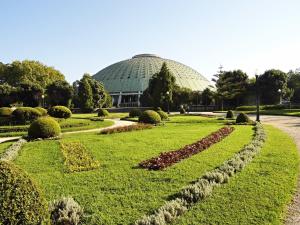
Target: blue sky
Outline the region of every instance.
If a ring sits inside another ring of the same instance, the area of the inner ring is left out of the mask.
[[[259,73],[267,69],[275,68],[286,71],[300,67],[300,0],[293,0],[187,0],[94,0],[28,0],[24,1],[12,0],[0,0],[0,19],[1,23],[0,42],[0,61],[8,63],[14,60],[34,59],[54,67],[64,73],[68,81],[73,81],[80,78],[86,72],[93,74],[114,62],[129,58],[136,54],[145,53],[152,53],[181,62],[192,67],[210,79],[221,63],[225,70],[242,69],[252,76],[257,68]]]

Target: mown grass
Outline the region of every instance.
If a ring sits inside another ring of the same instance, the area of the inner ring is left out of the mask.
[[[0,154],[4,152],[13,142],[3,142],[5,143],[0,143]]]
[[[279,130],[268,125],[266,128],[268,138],[264,146],[258,156],[240,173],[231,179],[229,183],[220,188],[216,188],[212,196],[203,202],[194,207],[176,222],[177,225],[186,224],[243,224],[247,225],[252,224],[282,224],[282,218],[284,218],[287,204],[290,202],[296,186],[296,181],[299,165],[299,156],[294,142],[291,137]]]
[[[228,159],[242,147],[251,140],[252,130],[250,126],[237,126],[235,131],[221,142],[203,152],[181,162],[163,171],[152,171],[136,168],[139,162],[157,155],[163,151],[174,150],[196,141],[216,130],[224,125],[219,121],[198,117],[177,116],[173,118],[163,126],[158,126],[153,129],[126,133],[118,133],[109,135],[85,134],[64,135],[63,140],[68,141],[81,141],[100,163],[100,168],[95,170],[69,174],[64,173],[63,157],[60,151],[58,141],[50,141],[34,142],[26,144],[16,162],[20,166],[30,173],[44,191],[48,200],[52,200],[63,196],[72,196],[83,206],[87,215],[85,224],[128,224],[132,223],[143,215],[153,211],[159,207],[172,195],[207,171],[212,169]]]

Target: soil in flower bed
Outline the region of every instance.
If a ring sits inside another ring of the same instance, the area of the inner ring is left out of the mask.
[[[187,145],[182,148],[178,150],[167,152],[162,153],[157,157],[152,158],[148,160],[143,161],[139,163],[139,167],[144,168],[146,168],[150,170],[161,170],[174,164],[182,160],[190,157],[198,153],[203,151],[208,148],[212,145],[219,142],[234,131],[234,127],[225,126],[227,127],[223,127],[216,131],[205,137],[199,141],[192,144]]]

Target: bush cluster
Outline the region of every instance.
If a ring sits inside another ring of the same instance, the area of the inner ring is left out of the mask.
[[[244,113],[241,113],[237,116],[236,121],[237,125],[239,123],[249,123],[251,121],[249,117]]]
[[[27,173],[26,173],[12,163],[5,161],[0,160],[0,224],[9,224],[28,225],[47,224],[49,216],[46,202],[41,192],[34,182],[30,178]]]
[[[64,197],[62,198],[54,201],[50,203],[49,208],[51,223],[53,225],[76,225],[80,224],[83,214],[83,210],[81,207],[73,198],[69,197]]]
[[[17,158],[18,155],[23,146],[27,141],[26,140],[22,138],[15,142],[6,149],[5,152],[3,152],[0,158],[0,160],[12,161]]]
[[[28,135],[29,139],[46,138],[56,137],[60,135],[61,131],[61,130],[60,126],[56,120],[50,117],[41,117],[33,122],[30,126],[28,130]]]
[[[99,168],[100,164],[97,160],[95,160],[91,153],[87,150],[85,146],[79,142],[64,142],[66,143],[61,142],[61,150],[63,154],[65,162],[64,163],[68,172],[74,172],[85,171],[94,169]]]
[[[36,107],[34,108],[40,112],[42,116],[46,116],[47,114],[47,110],[44,108],[40,107]]]
[[[37,109],[29,107],[20,107],[16,109],[12,112],[12,115],[13,119],[19,123],[23,123],[31,122],[36,119],[42,116],[42,115]]]
[[[136,124],[125,126],[109,128],[106,128],[100,131],[101,134],[110,134],[114,133],[127,132],[139,130],[149,129],[153,128],[153,126],[149,124],[145,124],[140,123]]]
[[[159,114],[156,112],[152,110],[147,110],[145,111],[141,114],[139,118],[139,122],[143,123],[156,124],[160,123],[161,122],[161,118]]]
[[[101,109],[101,107],[98,111],[98,117],[104,117],[109,116],[109,112],[105,109]]]
[[[148,160],[142,161],[139,165],[140,167],[145,168],[152,170],[160,170],[170,166],[181,161],[182,160],[190,157],[208,148],[212,145],[218,142],[219,142],[231,133],[233,132],[234,128],[232,127],[227,127],[227,126],[222,128],[215,132],[214,132],[195,143],[187,145],[182,148],[178,150],[167,152],[162,153],[157,157],[152,158]]]
[[[66,119],[71,117],[72,115],[72,113],[69,108],[68,108],[64,106],[55,106],[51,107],[48,111],[48,114],[53,117],[58,118],[62,118]]]
[[[175,218],[179,216],[185,211],[192,207],[195,203],[203,199],[212,194],[213,188],[229,181],[230,177],[244,168],[246,164],[250,162],[261,149],[266,139],[266,135],[264,131],[263,126],[258,122],[255,127],[255,132],[254,137],[251,142],[247,145],[238,153],[234,155],[234,157],[224,162],[222,165],[211,171],[206,173],[206,174],[195,182],[182,189],[176,196],[174,200],[168,202],[158,210],[151,215],[145,216],[141,219],[135,222],[135,225],[164,225],[172,222]],[[177,214],[173,212],[182,212],[181,214]]]
[[[143,112],[139,109],[132,109],[129,113],[129,117],[134,118],[135,117],[139,117],[142,113]]]
[[[12,115],[13,109],[8,107],[1,107],[0,110],[0,117],[10,117]]]
[[[162,110],[158,110],[157,112],[161,118],[161,120],[168,120],[168,118],[169,118],[167,113]]]
[[[230,111],[227,111],[226,116],[227,119],[233,119],[234,118],[234,114],[232,110],[228,110]]]

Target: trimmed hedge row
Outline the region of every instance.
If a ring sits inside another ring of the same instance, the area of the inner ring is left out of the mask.
[[[152,158],[148,160],[143,161],[138,165],[142,168],[146,168],[150,170],[161,170],[174,164],[182,160],[190,157],[208,148],[212,145],[219,142],[235,130],[233,129],[235,128],[226,126],[226,127],[221,128],[215,132],[214,132],[195,143],[187,145],[182,148],[178,150],[167,152],[162,153],[157,157]]]
[[[68,172],[74,172],[85,171],[99,168],[100,164],[97,160],[95,160],[91,153],[87,150],[85,146],[79,142],[67,142],[65,143],[61,142],[61,150],[63,154],[65,162],[64,163]]]
[[[155,211],[152,215],[145,216],[141,219],[136,221],[134,225],[164,225],[172,222],[190,208],[197,202],[202,200],[211,195],[214,188],[219,186],[229,181],[230,177],[239,172],[256,156],[262,147],[266,139],[266,135],[264,131],[263,126],[258,122],[255,127],[255,132],[254,137],[250,143],[244,147],[240,152],[236,154],[230,159],[226,161],[220,166],[213,170],[207,173],[192,184],[184,188],[177,194],[173,200],[166,202],[164,206]]]
[[[145,124],[140,123],[136,124],[125,126],[119,127],[107,128],[100,131],[100,134],[110,134],[114,133],[127,132],[140,130],[149,129],[153,128],[153,126],[149,124]]]

